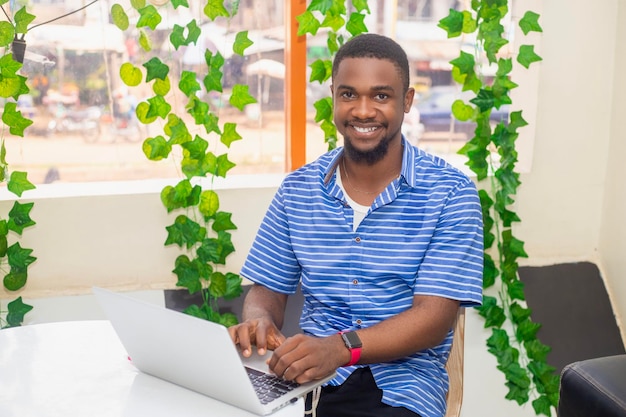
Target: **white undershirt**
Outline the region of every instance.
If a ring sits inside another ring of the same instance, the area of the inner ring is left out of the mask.
[[[342,190],[346,199],[348,203],[354,211],[353,222],[353,231],[357,231],[356,230],[369,211],[369,207],[359,204],[352,200],[346,191],[344,186],[342,182],[341,176],[339,171],[339,167],[337,167],[336,172],[336,179],[337,183]]]

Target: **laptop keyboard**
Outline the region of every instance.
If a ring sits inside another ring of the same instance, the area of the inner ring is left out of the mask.
[[[299,386],[299,384],[295,382],[285,380],[272,375],[247,367],[246,366],[247,373],[262,404],[266,404]]]

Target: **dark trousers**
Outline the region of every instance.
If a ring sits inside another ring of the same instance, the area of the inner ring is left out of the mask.
[[[329,386],[323,387],[316,411],[316,417],[418,417],[420,416],[403,407],[393,407],[381,402],[382,392],[376,384],[369,367],[355,370],[341,386]],[[312,394],[309,394],[306,399],[306,410],[311,410]]]

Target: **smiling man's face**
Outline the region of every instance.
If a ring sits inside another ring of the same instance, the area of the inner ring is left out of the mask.
[[[401,128],[405,113],[409,111],[413,100],[414,91],[411,87],[405,94],[399,69],[390,60],[371,58],[345,58],[341,62],[333,79],[332,87],[335,125],[344,138],[344,149],[348,157],[354,161],[374,164],[385,156],[390,143],[401,140]]]

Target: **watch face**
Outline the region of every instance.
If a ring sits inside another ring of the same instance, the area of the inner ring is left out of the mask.
[[[362,347],[362,343],[356,332],[353,331],[345,333],[342,333],[342,337],[347,347],[352,349],[353,348],[358,348]]]

